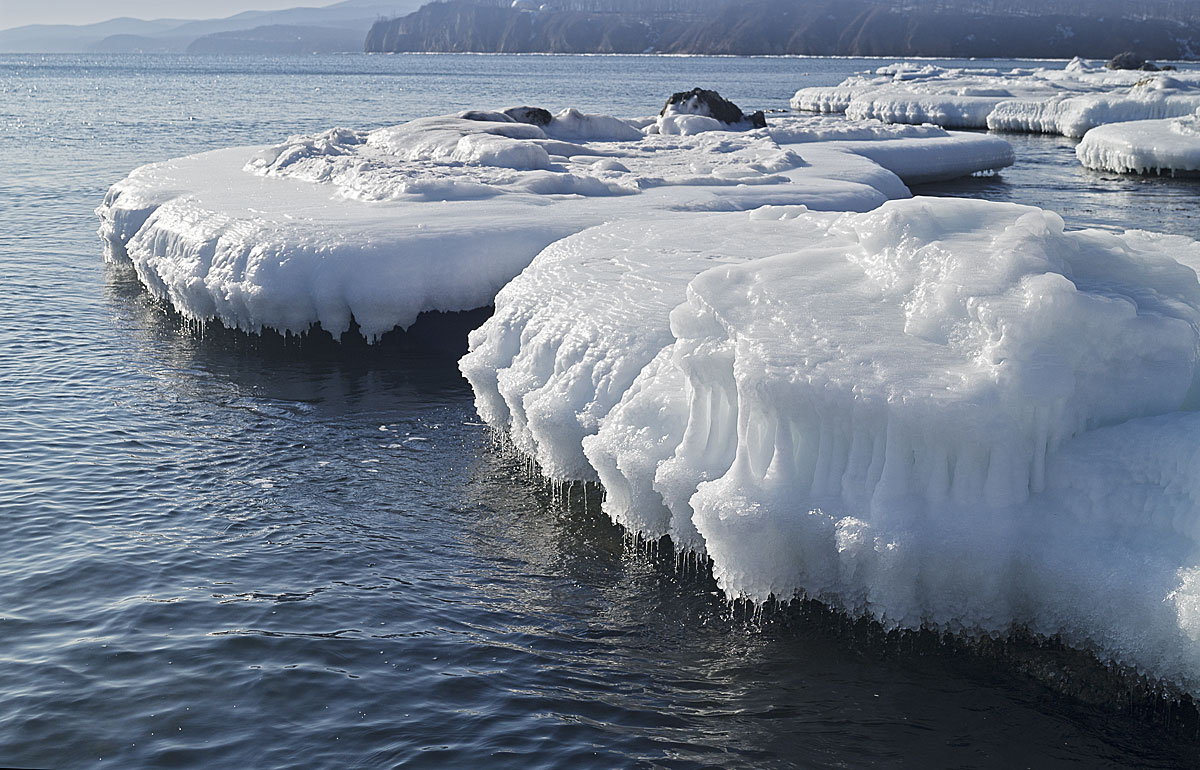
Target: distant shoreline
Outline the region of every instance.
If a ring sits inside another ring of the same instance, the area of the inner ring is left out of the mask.
[[[38,56],[43,57],[163,57],[197,59],[201,60],[223,58],[308,58],[316,56],[342,57],[361,56],[371,57],[396,56],[563,57],[678,59],[744,59],[876,61],[887,60],[926,61],[1010,62],[1065,63],[1076,57],[980,56],[976,57],[936,56],[872,55],[757,54],[753,55],[725,54],[635,53],[494,52],[480,51],[406,51],[402,52],[360,51],[344,51],[297,53],[283,53],[275,52],[247,53],[121,52],[77,52],[43,51],[0,52],[0,57]],[[1200,65],[1200,59],[1178,59],[1156,58],[1157,64]],[[1078,57],[1087,61],[1103,62],[1106,57]]]

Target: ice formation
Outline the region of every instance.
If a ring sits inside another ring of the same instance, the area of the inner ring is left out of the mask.
[[[251,331],[304,332],[316,323],[336,335],[355,321],[368,338],[411,324],[421,311],[470,309],[490,304],[496,293],[550,243],[604,221],[656,218],[670,212],[748,210],[767,204],[804,204],[814,209],[863,211],[909,194],[906,184],[1002,168],[1012,163],[1012,148],[997,138],[951,133],[932,127],[896,127],[815,117],[780,117],[766,129],[661,132],[662,118],[630,121],[568,109],[535,123],[528,108],[427,118],[367,132],[338,128],[316,135],[296,136],[277,146],[227,149],[143,166],[112,187],[98,211],[107,260],[131,262],[148,290],[191,318]]]
[[[1195,174],[1200,171],[1200,107],[1194,114],[1176,119],[1134,121],[1097,127],[1087,132],[1076,148],[1076,156],[1084,166],[1095,169],[1125,173]]]
[[[849,78],[838,86],[801,88],[790,101],[793,110],[844,114],[855,119],[874,118],[893,123],[931,123],[946,127],[1063,134],[1078,138],[1094,126],[1117,122],[1185,116],[1200,107],[1200,71],[1147,72],[1132,70],[1112,70],[1076,59],[1063,69],[1045,68],[982,69],[944,68],[929,64],[899,63]]]
[[[722,588],[731,596],[791,598],[797,592],[894,627],[929,627],[976,634],[1004,633],[1018,624],[1196,691],[1200,686],[1200,474],[1200,349],[1200,244],[1181,236],[1065,230],[1059,216],[1036,208],[971,200],[918,198],[892,201],[868,213],[813,212],[801,206],[766,207],[751,212],[694,214],[603,224],[553,244],[498,295],[495,316],[472,335],[461,368],[475,389],[480,415],[556,479],[599,479],[606,489],[605,511],[630,528],[708,553]]]

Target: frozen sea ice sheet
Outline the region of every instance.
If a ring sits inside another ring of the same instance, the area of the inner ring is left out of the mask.
[[[412,323],[421,311],[469,309],[491,304],[496,292],[552,242],[604,221],[653,218],[670,212],[749,210],[765,204],[803,204],[815,209],[866,210],[909,193],[905,183],[998,169],[1012,163],[1011,148],[1001,140],[916,126],[900,131],[878,124],[791,117],[754,131],[707,130],[685,135],[654,133],[657,121],[629,121],[567,109],[540,125],[515,121],[503,113],[481,112],[426,118],[367,132],[339,128],[266,147],[232,148],[143,166],[112,187],[98,211],[107,260],[131,263],[147,289],[188,317],[250,331],[304,332],[317,323],[335,335],[350,328],[352,318],[368,339]]]
[[[1200,428],[1197,365],[1200,360],[1200,246],[1190,239],[1141,233],[1064,232],[1061,218],[1039,209],[978,201],[921,198],[887,203],[874,212],[838,214],[786,207],[599,226],[550,247],[499,296],[496,315],[474,334],[462,367],[476,391],[481,414],[557,478],[599,478],[606,488],[605,510],[626,526],[706,552],[726,594],[761,599],[803,594],[894,627],[932,627],[969,633],[1002,633],[1020,624],[1194,690],[1200,683]],[[587,282],[581,296],[556,297],[576,279]]]
[[[896,123],[931,123],[946,127],[1061,134],[1078,138],[1094,126],[1125,121],[1185,116],[1200,107],[1200,71],[1156,72],[1113,70],[1076,59],[1063,68],[970,69],[899,63],[849,78],[838,86],[801,88],[790,101],[794,110],[843,114],[856,119],[873,118]]]
[[[1076,156],[1084,166],[1097,170],[1141,174],[1183,174],[1194,175],[1200,172],[1200,107],[1196,113],[1185,117],[1162,120],[1133,121],[1096,127],[1087,132],[1076,148]]]

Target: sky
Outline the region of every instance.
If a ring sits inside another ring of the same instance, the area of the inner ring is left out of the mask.
[[[206,0],[202,3],[190,0],[77,0],[0,0],[0,30],[30,24],[87,24],[124,16],[146,19],[168,18],[195,19],[221,18],[247,10],[272,10],[302,6],[324,6],[332,4],[335,0]]]

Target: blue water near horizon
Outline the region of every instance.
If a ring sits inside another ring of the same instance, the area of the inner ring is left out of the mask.
[[[629,116],[654,112],[672,91],[713,86],[746,109],[782,108],[798,86],[836,83],[852,72],[891,61],[645,57],[387,56],[244,57],[0,55],[0,277],[0,526],[0,767],[479,767],[483,768],[1182,767],[1197,764],[1197,748],[1117,711],[1075,703],[1002,666],[951,654],[888,654],[849,642],[833,627],[759,624],[732,613],[704,580],[666,568],[632,547],[591,505],[559,499],[492,444],[452,359],[387,349],[313,349],[192,328],[146,297],[129,270],[103,265],[92,211],[108,187],[139,164],[223,146],[268,142],[337,125],[367,129],[428,114],[527,103]],[[1133,179],[1079,170],[1065,138],[1013,136],[1022,163],[1001,175],[921,191],[1031,202],[1054,201],[1071,226],[1139,227],[1200,235],[1200,184],[1183,180]]]

